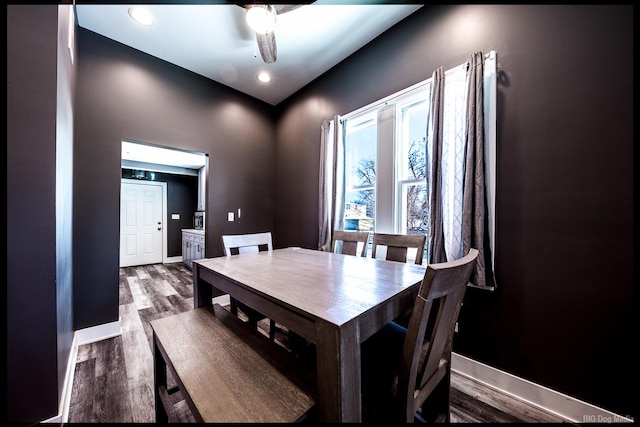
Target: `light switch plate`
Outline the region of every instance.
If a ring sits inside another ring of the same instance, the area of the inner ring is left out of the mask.
[[[228,220],[229,222],[233,222],[234,220],[234,212],[228,212]]]
[[[180,219],[180,214],[172,214],[172,219]]]

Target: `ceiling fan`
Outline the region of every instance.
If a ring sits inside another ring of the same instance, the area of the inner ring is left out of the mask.
[[[261,55],[265,63],[274,63],[277,58],[277,48],[275,36],[275,28],[276,16],[296,9],[302,6],[310,4],[316,1],[303,2],[300,4],[281,4],[277,5],[252,3],[239,5],[246,9],[246,18],[249,25],[255,32],[257,45]]]

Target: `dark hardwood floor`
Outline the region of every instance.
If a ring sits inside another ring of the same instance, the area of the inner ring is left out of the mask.
[[[192,309],[193,288],[191,271],[181,263],[172,263],[120,268],[120,313],[123,335],[93,343],[79,346],[72,388],[68,419],[68,423],[99,422],[154,423],[153,360],[150,321]],[[537,423],[561,423],[562,419],[478,383],[454,372],[452,376],[451,403],[451,422],[456,423]],[[178,415],[182,421],[194,421],[184,401],[177,396],[174,402]],[[283,345],[287,345],[286,334],[277,334],[277,340]],[[266,338],[267,322],[266,318],[261,325]]]

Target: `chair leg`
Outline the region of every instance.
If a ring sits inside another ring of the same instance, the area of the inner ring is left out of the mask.
[[[448,423],[450,422],[450,369],[448,369],[444,377],[435,388],[422,406],[421,416],[426,422],[431,423],[441,422]]]
[[[291,349],[293,354],[300,359],[303,359],[305,356],[306,345],[306,341],[303,337],[292,331],[288,331],[288,336]]]

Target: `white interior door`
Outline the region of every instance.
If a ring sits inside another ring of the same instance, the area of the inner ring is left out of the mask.
[[[162,184],[148,181],[132,182],[122,180],[121,188],[120,267],[159,263],[163,262],[163,188]]]

